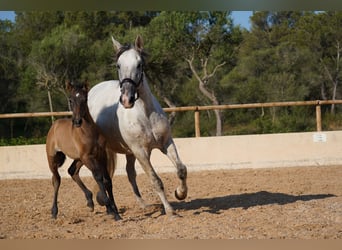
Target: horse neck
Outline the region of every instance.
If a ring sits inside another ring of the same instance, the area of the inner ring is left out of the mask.
[[[84,120],[92,126],[96,126],[96,125],[91,115],[90,114],[89,110],[87,107],[86,113],[84,117]]]
[[[153,96],[147,81],[146,77],[144,75],[143,80],[143,81],[140,87],[139,92],[139,98],[143,101],[146,108],[147,109],[151,110],[152,107],[153,109]]]
[[[97,128],[97,127],[93,119],[90,114],[88,107],[83,118],[81,119],[83,120],[82,123],[81,130],[78,131],[83,131],[82,133],[88,132],[93,133]],[[91,128],[89,131],[89,127]]]

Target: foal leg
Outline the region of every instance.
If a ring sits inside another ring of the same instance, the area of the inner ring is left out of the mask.
[[[165,210],[165,213],[169,215],[176,215],[175,211],[174,210],[170,204],[167,199],[164,191],[164,187],[162,181],[156,173],[150,161],[150,154],[147,154],[143,149],[140,149],[133,151],[136,157],[140,163],[145,172],[150,179],[155,190],[162,202]]]
[[[58,191],[60,186],[61,180],[61,178],[58,172],[58,168],[64,163],[65,159],[65,155],[61,152],[57,152],[54,156],[47,155],[49,167],[53,175],[52,178],[52,184],[54,189],[54,193],[53,204],[51,210],[52,218],[56,219],[57,218],[58,210],[57,199],[58,201]]]
[[[68,170],[69,175],[72,177],[72,178],[78,185],[84,193],[87,201],[87,205],[90,209],[91,212],[95,211],[94,210],[93,195],[91,191],[87,188],[80,178],[79,175],[80,168],[82,167],[83,163],[79,160],[74,160]]]
[[[105,188],[109,197],[110,202],[111,200],[111,205],[114,212],[115,221],[116,220],[121,220],[121,218],[118,213],[118,210],[115,203],[114,198],[113,192],[112,189],[113,189],[112,184],[112,180],[107,170],[108,169],[104,169],[103,174],[103,180]],[[107,207],[107,211],[108,213],[108,209]]]
[[[121,218],[119,214],[115,204],[107,197],[104,181],[105,183],[104,178],[106,178],[106,182],[109,182],[110,185],[112,185],[111,179],[109,177],[107,169],[106,171],[106,166],[101,166],[104,168],[101,168],[101,167],[96,160],[88,156],[84,156],[81,160],[89,169],[92,173],[95,180],[98,185],[100,191],[97,194],[97,200],[100,205],[105,205],[107,210],[108,215],[109,214],[114,214],[114,219],[116,220],[120,220]]]
[[[187,190],[188,190],[186,182],[187,176],[187,170],[186,166],[182,163],[178,155],[176,147],[171,137],[166,145],[166,149],[164,153],[165,153],[172,162],[177,169],[177,173],[178,177],[180,180],[180,184],[175,191],[175,197],[179,200],[183,200],[186,198],[187,194]]]
[[[136,180],[136,176],[135,163],[136,159],[134,155],[126,155],[126,170],[129,181],[133,189],[136,199],[139,204],[141,208],[146,208],[147,206],[145,202],[142,198],[137,185]]]

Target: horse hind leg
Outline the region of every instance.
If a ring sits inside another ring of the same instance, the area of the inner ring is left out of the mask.
[[[65,154],[61,152],[57,152],[54,156],[47,156],[49,165],[49,167],[53,175],[52,178],[52,184],[54,189],[54,193],[53,204],[51,210],[52,218],[56,219],[57,218],[58,210],[58,191],[60,186],[61,180],[61,178],[58,172],[58,168],[63,165],[63,164],[65,160]]]
[[[68,169],[68,172],[69,174],[72,178],[78,185],[84,193],[87,201],[87,205],[90,209],[91,212],[95,211],[94,210],[93,194],[92,193],[85,185],[80,178],[79,173],[81,166],[82,168],[83,163],[79,160],[74,160]]]
[[[143,200],[139,191],[139,189],[136,182],[136,175],[135,164],[136,158],[133,156],[135,155],[126,155],[126,170],[128,178],[133,190],[136,199],[138,203],[141,208],[146,208],[147,206],[144,200]]]

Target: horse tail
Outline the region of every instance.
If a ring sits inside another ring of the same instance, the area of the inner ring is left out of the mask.
[[[110,178],[114,178],[113,177],[117,163],[117,154],[109,148],[107,147],[106,151],[107,159],[107,170],[110,177]]]

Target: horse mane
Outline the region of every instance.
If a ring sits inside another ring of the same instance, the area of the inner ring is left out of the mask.
[[[133,44],[123,44],[125,45],[121,46],[119,50],[117,51],[116,56],[116,62],[122,54],[127,51],[131,49],[135,49]],[[142,51],[138,51],[140,54],[143,61],[144,64],[148,55],[144,49],[140,50]]]

